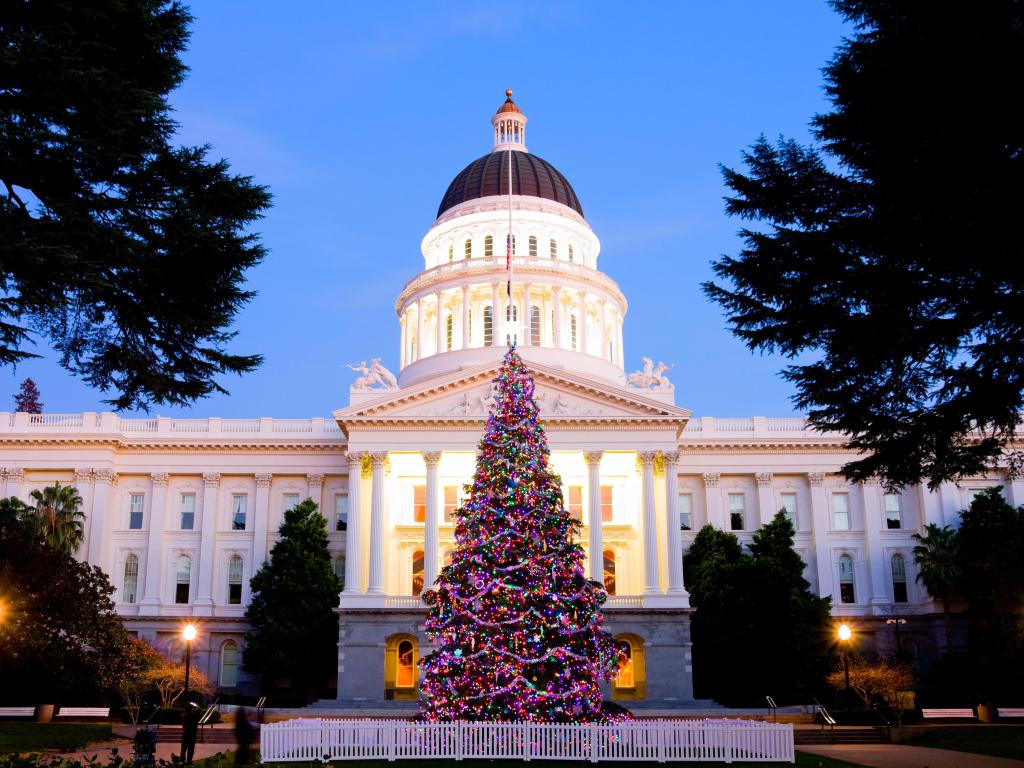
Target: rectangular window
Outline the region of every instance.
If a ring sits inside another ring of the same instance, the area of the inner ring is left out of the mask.
[[[492,346],[493,342],[493,314],[492,307],[488,306],[483,308],[483,340],[484,346]]]
[[[899,494],[891,493],[884,494],[884,504],[886,524],[888,529],[902,529],[902,519],[900,503],[901,498]]]
[[[583,515],[582,486],[569,486],[568,491],[568,500],[567,509],[571,517],[578,520],[583,520]]]
[[[445,320],[446,351],[452,351],[453,345],[453,314],[448,314]]]
[[[693,507],[691,494],[687,493],[678,495],[678,502],[680,518],[680,530],[692,530],[692,511]]]
[[[242,589],[242,583],[231,583],[229,586],[229,592],[228,601],[230,605],[241,605]]]
[[[541,311],[539,307],[533,306],[530,310],[531,345],[536,346],[540,346],[542,341],[541,336]]]
[[[797,493],[786,492],[780,494],[780,500],[781,508],[784,512],[786,517],[791,523],[796,531],[798,527],[797,522]]]
[[[601,503],[601,518],[602,522],[611,522],[613,519],[614,506],[613,505],[613,486],[609,485],[600,485]]]
[[[232,498],[232,530],[239,531],[243,531],[246,529],[247,515],[247,495],[235,494]]]
[[[489,235],[485,237],[484,244],[484,256],[487,258],[493,258],[493,237]]]
[[[348,499],[346,494],[337,494],[335,497],[335,531],[343,531],[347,530],[348,507]]]
[[[908,601],[907,583],[905,581],[901,582],[893,582],[894,602],[899,603],[907,603]]]
[[[454,521],[455,513],[459,505],[459,487],[454,485],[444,486],[444,497],[443,518],[444,522],[449,523]]]
[[[836,530],[851,530],[850,520],[849,497],[848,493],[834,493],[832,496],[833,518],[833,528]]]
[[[425,523],[426,507],[426,486],[422,485],[413,486],[413,518],[414,522],[421,523]]]
[[[298,505],[299,501],[299,494],[292,493],[282,494],[282,510],[287,511]]]
[[[193,493],[181,494],[181,503],[180,526],[181,530],[193,530],[195,521],[196,495]]]
[[[570,324],[571,346],[571,350],[577,350],[577,319],[575,315],[570,315]]]
[[[131,494],[129,508],[129,529],[138,530],[142,530],[144,503],[144,494]]]
[[[729,494],[728,497],[730,520],[730,529],[736,531],[741,531],[745,529],[744,525],[745,521],[745,494]]]
[[[853,559],[848,555],[842,555],[839,560],[840,601],[844,604],[853,604],[856,602],[855,595],[855,584]]]
[[[537,237],[531,236],[528,242],[528,251],[529,257],[533,258],[537,258],[538,252]]]
[[[557,245],[556,240],[552,239],[549,242],[549,254],[551,259],[557,259]]]
[[[180,582],[176,584],[175,597],[175,604],[187,604],[189,601],[189,582],[182,583]]]
[[[844,582],[840,584],[840,596],[842,604],[851,604],[855,603],[854,586],[853,582]]]

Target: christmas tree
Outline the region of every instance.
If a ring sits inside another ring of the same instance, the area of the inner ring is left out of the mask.
[[[422,714],[427,721],[474,720],[570,722],[612,719],[602,711],[599,684],[616,674],[620,654],[611,635],[603,630],[600,606],[608,597],[603,585],[584,576],[584,550],[575,541],[582,524],[570,516],[563,505],[560,479],[549,469],[549,451],[533,396],[534,383],[514,347],[508,351],[496,382],[495,398],[480,445],[470,497],[456,513],[456,552],[424,599],[430,607],[425,630],[438,649],[423,659]]]

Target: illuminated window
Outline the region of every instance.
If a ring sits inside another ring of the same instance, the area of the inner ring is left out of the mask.
[[[484,238],[484,256],[487,258],[493,258],[493,236],[489,235]]]
[[[472,241],[468,238],[464,243],[464,258],[469,260],[472,256]]]
[[[568,487],[568,499],[567,510],[572,518],[583,521],[583,501],[582,486],[573,485]]]
[[[902,528],[901,498],[899,494],[891,493],[884,494],[884,504],[886,523],[887,529],[898,529]]]
[[[424,554],[423,550],[417,550],[413,552],[412,563],[412,595],[418,595],[423,591],[424,585]]]
[[[646,699],[646,684],[645,651],[643,638],[633,634],[624,634],[615,637],[616,645],[621,652],[618,671],[612,682],[612,697],[621,700],[641,700]]]
[[[287,511],[298,505],[299,501],[299,494],[295,493],[287,493],[282,495],[282,511]]]
[[[845,554],[840,556],[838,563],[839,567],[840,595],[841,604],[851,604],[855,603],[854,564],[852,558]]]
[[[446,351],[451,351],[453,343],[453,318],[452,314],[448,314],[445,320]]]
[[[221,688],[232,688],[237,685],[239,660],[238,655],[238,646],[236,642],[232,640],[228,640],[223,645],[221,649],[220,677],[219,684]]]
[[[570,315],[570,323],[571,345],[571,350],[577,350],[577,319],[575,315]]]
[[[836,493],[832,495],[833,515],[833,526],[835,530],[850,530],[850,520],[849,497],[848,493]]]
[[[142,528],[143,519],[144,501],[145,497],[144,494],[131,494],[129,508],[129,529],[138,530]]]
[[[530,236],[528,240],[528,253],[531,258],[537,258],[538,254],[538,249],[537,238],[534,236]]]
[[[232,498],[232,530],[246,530],[247,505],[247,496],[235,494]]]
[[[551,259],[557,259],[557,244],[555,239],[550,239],[549,244],[549,254]]]
[[[178,559],[176,571],[175,598],[175,604],[187,604],[189,601],[189,594],[191,570],[191,561],[189,557],[185,555],[181,555]]]
[[[125,562],[122,595],[122,602],[128,604],[134,604],[137,600],[138,575],[139,567],[139,557],[135,554],[129,554]]]
[[[613,486],[609,485],[600,485],[601,516],[602,522],[611,522],[613,519]]]
[[[891,566],[894,603],[908,603],[908,598],[906,568],[905,560],[901,554],[896,553],[891,556]]]
[[[334,498],[335,514],[335,531],[343,531],[347,530],[348,505],[348,498],[346,494],[336,494]]]
[[[388,637],[385,642],[385,700],[414,700],[418,699],[417,682],[418,643],[414,637],[403,634]]]
[[[239,556],[234,554],[229,561],[228,576],[228,603],[231,605],[240,605],[242,600],[243,559]]]
[[[530,321],[531,345],[536,346],[540,346],[541,342],[541,309],[537,306],[531,306],[530,311]]]
[[[627,640],[617,641],[617,645],[621,653],[617,674],[615,680],[615,684],[617,688],[631,689],[635,687],[635,680],[633,658],[633,649],[631,644]]]
[[[568,261],[573,262],[574,260],[574,248],[572,244],[569,244],[568,249]]]
[[[787,518],[796,530],[797,528],[797,493],[785,492],[780,494],[780,500],[781,508]]]
[[[603,578],[605,588],[609,595],[616,595],[616,566],[615,555],[612,550],[605,550],[603,553]]]
[[[181,503],[180,526],[181,530],[193,530],[195,519],[195,507],[196,497],[194,493],[181,494]]]
[[[401,688],[412,688],[415,684],[415,669],[414,665],[415,655],[415,649],[413,643],[407,640],[402,640],[398,646],[398,653],[396,673],[396,687]]]
[[[459,505],[458,490],[458,486],[444,486],[444,497],[443,518],[445,522],[453,522],[456,511]]]
[[[741,493],[739,494],[729,494],[728,497],[730,521],[730,529],[736,531],[740,531],[744,530],[745,514],[745,495]]]
[[[426,506],[426,487],[422,485],[413,486],[413,521],[419,523],[425,522]]]
[[[692,511],[693,507],[692,500],[692,494],[687,493],[680,494],[678,498],[680,519],[680,526],[681,530],[692,530]]]
[[[448,259],[449,263],[454,261],[454,248],[453,244],[450,244],[448,250]]]
[[[486,306],[483,310],[483,322],[484,346],[492,346],[493,342],[493,315],[491,306]]]

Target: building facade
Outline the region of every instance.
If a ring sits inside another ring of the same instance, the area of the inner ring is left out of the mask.
[[[645,357],[642,369],[627,374],[622,329],[628,305],[616,282],[598,269],[600,244],[570,183],[552,165],[526,150],[526,119],[510,95],[492,119],[493,150],[465,167],[451,182],[421,246],[424,268],[401,289],[395,304],[401,338],[397,377],[377,360],[357,365],[349,403],[325,419],[122,418],[112,413],[0,414],[0,490],[28,501],[30,490],[58,482],[76,485],[85,502],[86,538],[79,555],[110,574],[118,609],[130,630],[173,655],[184,620],[198,620],[202,632],[192,658],[223,692],[255,690],[240,666],[250,578],[267,557],[286,509],[311,496],[328,520],[331,555],[344,584],[340,605],[337,704],[350,708],[402,707],[416,698],[418,656],[428,651],[420,591],[432,583],[454,547],[453,514],[474,468],[475,452],[504,350],[513,339],[536,378],[536,394],[569,511],[583,521],[588,574],[607,585],[606,623],[630,658],[606,693],[635,707],[674,708],[693,705],[688,604],[681,557],[704,523],[735,532],[744,543],[782,508],[792,518],[807,580],[818,593],[833,596],[834,615],[853,624],[863,642],[890,653],[898,640],[925,663],[943,641],[940,610],[914,578],[913,535],[930,522],[954,525],[977,491],[1000,484],[1013,504],[1024,504],[1024,481],[1000,467],[971,480],[889,494],[878,484],[849,485],[837,472],[850,458],[840,436],[809,431],[801,418],[697,418],[677,403],[665,366]],[[506,246],[511,224],[513,279],[507,296]]]

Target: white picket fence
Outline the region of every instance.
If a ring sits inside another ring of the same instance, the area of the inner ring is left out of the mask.
[[[290,720],[262,725],[260,738],[262,759],[266,762],[361,760],[509,758],[527,760],[646,761],[795,762],[792,725],[728,719],[678,720],[651,719],[614,724],[479,723],[475,722],[421,723],[399,720],[316,719]]]

